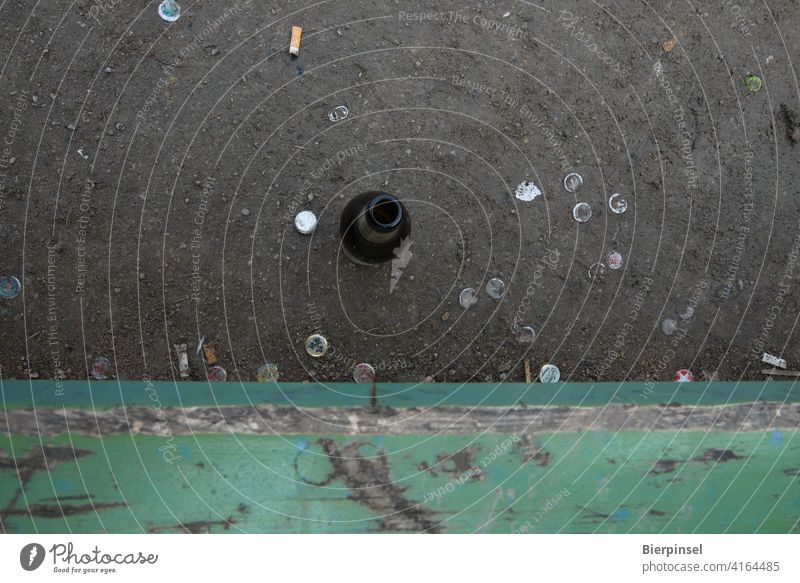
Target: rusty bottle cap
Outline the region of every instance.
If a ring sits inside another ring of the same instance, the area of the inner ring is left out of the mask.
[[[359,363],[354,367],[353,376],[356,383],[364,383],[373,382],[376,378],[374,367],[367,363]]]
[[[21,290],[21,284],[18,278],[12,275],[4,275],[0,277],[0,297],[7,299],[12,299],[18,296]]]

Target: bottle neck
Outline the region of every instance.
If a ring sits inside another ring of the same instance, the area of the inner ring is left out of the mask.
[[[381,243],[391,240],[404,221],[404,208],[396,197],[386,194],[381,194],[370,200],[364,209],[359,215],[357,222],[357,226],[361,235],[370,242]]]

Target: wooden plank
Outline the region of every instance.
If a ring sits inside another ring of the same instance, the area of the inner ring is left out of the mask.
[[[62,434],[97,435],[132,434],[179,435],[223,433],[281,435],[336,432],[354,435],[475,433],[484,432],[513,434],[522,432],[535,433],[572,432],[588,429],[614,431],[629,429],[654,430],[753,431],[800,428],[800,403],[755,402],[712,406],[654,405],[642,407],[612,403],[602,407],[527,406],[523,407],[456,407],[408,408],[372,407],[298,408],[273,406],[164,408],[134,406],[99,410],[76,408],[45,408],[8,410],[0,420],[0,432],[30,435],[57,435]]]
[[[0,439],[0,520],[7,532],[446,532],[513,532],[527,528],[532,532],[797,532],[799,514],[800,436],[795,430],[766,432],[596,431],[518,436],[516,440],[502,434],[427,436],[291,436],[199,435],[173,437],[116,435],[102,438],[63,436],[42,439],[16,435]],[[177,454],[172,463],[165,462],[164,447]]]
[[[710,405],[759,401],[800,402],[800,384],[796,381],[778,382],[767,380],[747,382],[648,383],[644,382],[610,383],[558,383],[554,384],[492,383],[389,383],[376,385],[377,403],[382,406],[396,407],[465,406],[509,406],[514,404],[595,407],[613,403],[648,405],[660,403],[678,403],[686,405]],[[164,407],[225,406],[264,404],[303,407],[360,407],[371,404],[372,385],[349,383],[217,383],[142,381],[38,381],[0,380],[0,394],[5,409],[33,407],[80,407],[98,409],[120,406],[151,406],[155,399]]]

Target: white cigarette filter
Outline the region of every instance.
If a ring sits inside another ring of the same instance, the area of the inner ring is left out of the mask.
[[[299,54],[300,43],[302,31],[302,27],[294,26],[292,28],[290,46],[289,50],[290,54],[295,55]]]
[[[189,378],[189,365],[188,360],[187,349],[186,344],[176,344],[174,347],[176,352],[179,368],[179,374],[181,378]]]

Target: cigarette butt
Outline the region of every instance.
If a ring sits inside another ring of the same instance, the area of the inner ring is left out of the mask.
[[[215,352],[214,346],[211,343],[205,342],[201,348],[205,362],[209,365],[215,365],[218,361]]]
[[[531,385],[532,381],[532,376],[531,372],[530,363],[528,359],[524,359],[524,364],[526,383]]]
[[[184,379],[189,377],[189,369],[188,358],[186,344],[176,344],[174,347],[177,355],[179,368],[179,374],[180,378]]]
[[[297,26],[293,26],[292,28],[290,46],[289,52],[293,55],[299,55],[300,41],[302,32],[302,28]]]

